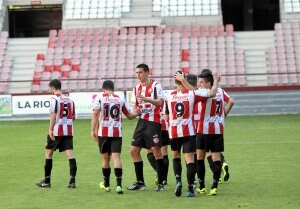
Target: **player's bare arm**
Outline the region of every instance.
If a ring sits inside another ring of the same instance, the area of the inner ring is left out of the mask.
[[[183,74],[179,73],[181,72],[176,72],[176,74],[174,76],[175,79],[181,82],[184,88],[190,90],[194,90],[194,87],[190,85],[184,77]]]
[[[135,118],[140,115],[140,112],[138,108],[134,108],[133,111],[126,115],[127,118],[130,119],[130,120]]]
[[[234,102],[232,98],[230,98],[227,104],[224,109],[225,118],[226,116],[227,118],[227,116],[231,110],[234,104]]]
[[[50,122],[49,127],[48,134],[52,141],[53,140],[54,142],[55,138],[53,134],[53,131],[56,120],[56,113],[52,112],[50,114]]]
[[[97,135],[98,137],[97,133],[97,129],[96,128],[98,123],[98,119],[100,112],[98,109],[94,109],[92,114],[91,127],[91,135],[92,139],[96,142],[98,142]]]
[[[214,82],[212,88],[210,90],[210,96],[211,98],[216,96],[217,91],[219,82],[220,82],[221,78],[221,77],[220,73],[215,73],[214,76]]]
[[[139,102],[141,101],[145,102],[150,103],[156,106],[161,106],[163,101],[163,99],[153,99],[149,97],[145,97],[141,95],[140,95],[136,96],[136,97]]]

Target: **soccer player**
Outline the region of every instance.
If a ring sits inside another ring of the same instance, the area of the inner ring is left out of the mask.
[[[225,118],[229,113],[234,103],[227,93],[222,89],[218,87],[216,96],[207,100],[206,103],[201,103],[201,112],[200,119],[197,130],[197,137],[196,141],[197,151],[197,174],[199,178],[199,183],[200,187],[199,190],[200,194],[205,194],[206,190],[204,182],[205,174],[205,167],[204,160],[206,152],[210,151],[213,163],[213,180],[210,192],[208,195],[217,195],[217,190],[218,184],[220,177],[222,168],[221,159],[221,154],[224,150],[224,140],[223,136],[224,130],[224,122]],[[214,84],[214,79],[212,74],[210,70],[204,70],[199,76],[200,87],[203,89],[210,89]]]
[[[225,158],[223,153],[221,153],[221,158],[223,175],[224,176],[219,179],[219,182],[228,181],[229,177],[230,177],[229,172],[229,165],[225,162]],[[200,103],[196,103],[194,107],[194,121],[195,129],[197,129],[200,119],[201,105],[202,107],[201,101]],[[188,74],[187,77],[187,81],[194,89],[198,89],[197,83],[198,77],[197,79],[197,75],[193,74]],[[211,155],[211,152],[207,152],[206,154],[207,160],[209,164],[211,170],[213,173],[213,163]],[[201,72],[203,72],[207,71],[211,73],[211,71],[207,69],[205,69]],[[195,162],[197,162],[197,156],[195,153]],[[201,190],[197,189],[198,192]]]
[[[174,172],[176,179],[176,183],[175,196],[181,196],[182,192],[182,184],[181,175],[182,171],[181,160],[180,156],[181,148],[185,156],[186,165],[187,169],[187,176],[188,188],[187,197],[193,197],[195,196],[193,188],[194,183],[195,171],[194,154],[196,151],[196,145],[195,141],[196,137],[196,134],[193,122],[193,108],[196,103],[202,101],[206,101],[208,97],[214,97],[216,92],[218,82],[216,82],[212,90],[207,89],[195,90],[189,90],[185,88],[186,81],[182,75],[180,70],[175,76],[175,83],[177,87],[177,90],[173,91],[168,95],[166,97],[165,113],[166,119],[169,123],[169,136],[171,140],[171,148],[173,156],[173,166]]]
[[[163,178],[163,159],[160,147],[161,147],[161,138],[160,109],[164,98],[162,89],[160,84],[153,80],[149,80],[149,67],[145,64],[139,64],[135,70],[136,76],[139,83],[133,90],[132,102],[134,103],[134,109],[139,108],[141,114],[136,126],[133,136],[130,151],[131,156],[134,163],[136,178],[137,181],[132,185],[126,188],[129,190],[145,190],[145,184],[143,172],[143,161],[140,153],[142,148],[150,149],[152,151],[157,163],[156,167],[157,169],[158,183],[156,191],[164,191]]]
[[[129,119],[133,119],[139,115],[139,111],[131,112],[128,104],[122,99],[118,95],[114,94],[114,84],[111,80],[107,80],[103,82],[102,89],[104,92],[96,97],[93,104],[93,110],[91,124],[91,135],[93,139],[97,142],[99,146],[99,150],[102,157],[102,173],[104,178],[104,182],[100,182],[99,187],[107,192],[111,191],[110,190],[110,175],[111,171],[110,164],[110,155],[112,159],[114,164],[114,171],[116,178],[117,187],[116,188],[116,192],[119,194],[123,194],[122,183],[122,164],[120,158],[121,149],[122,145],[122,113]],[[99,124],[99,127],[96,126]]]
[[[47,143],[45,147],[45,164],[44,169],[45,173],[45,177],[43,181],[36,183],[37,186],[45,188],[51,188],[51,181],[50,181],[52,166],[52,157],[55,150],[59,148],[59,152],[65,152],[69,160],[70,172],[70,180],[67,188],[76,188],[75,180],[77,169],[76,160],[73,151],[73,122],[75,119],[75,106],[73,101],[67,96],[62,94],[61,88],[61,84],[60,80],[54,79],[50,81],[49,86],[53,95],[50,100],[50,122],[47,139]]]

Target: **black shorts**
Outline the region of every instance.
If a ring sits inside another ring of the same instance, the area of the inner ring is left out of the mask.
[[[207,153],[208,151],[215,152],[223,152],[224,150],[224,141],[223,134],[197,134],[196,144],[196,148],[198,149],[205,150]]]
[[[157,147],[155,146],[161,147],[161,125],[160,123],[156,123],[151,121],[147,121],[143,119],[139,119],[137,123],[135,131],[133,136],[131,145],[133,146],[140,147],[144,148],[149,149],[152,147]]]
[[[180,152],[182,147],[182,152],[185,153],[192,153],[196,152],[196,142],[195,144],[196,137],[194,134],[193,136],[183,137],[171,139],[170,142],[171,149],[172,151],[176,151]]]
[[[57,149],[59,149],[59,152],[62,152],[66,150],[73,150],[73,136],[55,136],[55,140],[53,141],[47,134],[47,143],[45,147],[46,149],[50,149],[54,151]]]
[[[121,153],[122,143],[122,137],[102,137],[98,136],[98,142],[99,150],[101,154],[107,153],[111,154],[112,153]]]
[[[161,133],[161,146],[165,146],[170,145],[170,143],[169,134],[167,130],[162,130]]]

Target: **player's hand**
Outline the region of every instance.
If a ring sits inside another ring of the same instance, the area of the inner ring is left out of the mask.
[[[133,114],[137,116],[141,115],[140,109],[139,108],[135,108],[137,109],[133,110]]]
[[[49,130],[48,133],[49,136],[52,141],[55,141],[55,136],[54,138],[53,131],[51,130]]]
[[[217,72],[218,73],[215,73],[213,77],[214,77],[214,81],[219,82],[221,79],[221,74]]]
[[[178,72],[176,72],[175,76],[174,74],[174,79],[180,81],[184,80],[184,77],[182,73]]]
[[[142,101],[145,102],[149,101],[148,100],[148,98],[141,95],[137,95],[136,97],[139,103]]]
[[[98,138],[97,133],[96,133],[93,131],[91,131],[91,135],[92,139],[96,142],[98,142]]]

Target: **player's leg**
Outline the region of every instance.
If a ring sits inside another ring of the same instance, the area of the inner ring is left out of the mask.
[[[76,159],[74,155],[74,153],[72,149],[68,150],[65,150],[65,152],[69,161],[70,175],[70,179],[69,183],[68,188],[76,188],[76,181],[75,181],[77,170],[77,166]]]
[[[110,163],[110,158],[111,148],[110,150],[111,143],[111,139],[107,137],[98,137],[98,144],[101,157],[102,165],[102,173],[103,179],[104,181],[99,184],[100,189],[107,191],[105,192],[110,192],[110,176],[111,172]]]
[[[228,181],[230,176],[229,171],[229,165],[226,163],[225,158],[223,153],[221,153],[222,170],[223,174],[223,179],[224,181]]]
[[[196,167],[195,169],[194,157],[194,153],[192,152],[190,153],[185,153],[186,167],[186,171],[188,187],[187,197],[193,197],[195,196],[194,191],[194,187],[195,173]]]
[[[156,160],[157,173],[158,179],[158,184],[156,190],[157,191],[163,191],[164,189],[163,181],[164,179],[164,163],[161,151],[161,124],[153,122],[148,121],[146,124],[147,124],[145,131],[144,129],[144,133],[145,139],[144,137],[146,148],[150,148]]]
[[[36,183],[37,186],[47,188],[51,187],[51,178],[52,162],[52,156],[54,151],[49,149],[46,149],[45,152],[45,157],[44,174],[44,180],[43,180],[40,182]]]
[[[211,157],[211,153],[209,150],[206,154],[207,161],[209,165],[212,172],[214,171],[213,164],[212,155]]]
[[[152,151],[153,150],[147,149],[146,148],[147,158],[151,166],[156,173],[157,167],[157,165],[156,160]]]
[[[132,185],[127,187],[128,190],[144,190],[145,188],[144,176],[143,171],[143,161],[140,153],[141,151],[141,147],[135,146],[132,145],[130,149],[130,153],[133,161],[134,163],[136,178],[136,182]]]
[[[153,146],[155,147],[151,147],[151,149],[156,160],[157,170],[158,184],[156,190],[157,192],[162,191],[164,190],[164,186],[163,182],[164,178],[164,162],[161,151],[159,146]]]
[[[196,145],[195,140],[196,136],[190,136],[188,137],[184,137],[183,140],[183,152],[185,156],[186,166],[186,172],[188,187],[187,197],[193,197],[195,196],[194,191],[194,185],[196,169],[195,164],[194,158],[194,154],[196,151]]]
[[[76,181],[75,181],[77,170],[77,165],[75,156],[73,150],[73,137],[71,136],[64,136],[66,137],[62,137],[61,141],[58,146],[59,146],[59,150],[60,152],[64,151],[69,161],[70,175],[70,180],[68,186],[68,188],[76,188]]]
[[[47,138],[47,143],[45,147],[45,156],[44,173],[44,180],[43,180],[35,184],[40,187],[47,188],[51,187],[51,174],[53,162],[52,158],[54,151],[55,150],[57,146],[57,142],[56,141],[52,141],[48,135]]]
[[[196,189],[197,192],[201,194],[206,194],[205,181],[205,172],[206,172],[204,159],[205,159],[206,152],[205,147],[205,142],[204,135],[200,134],[197,134],[196,143],[197,160],[196,163],[196,170],[198,178],[199,185],[199,189]]]
[[[174,175],[176,179],[176,183],[175,194],[177,197],[181,196],[182,192],[182,177],[181,179],[182,173],[181,156],[180,150],[181,151],[182,142],[180,142],[178,138],[175,139],[171,139],[170,146],[172,151],[173,161],[173,169]]]
[[[141,148],[145,146],[143,133],[144,131],[145,121],[141,119],[139,119],[134,133],[132,139],[130,151],[130,154],[134,164],[136,177],[136,182],[132,185],[127,187],[128,190],[144,190],[145,188],[144,176],[143,171],[143,161],[140,152],[141,152]]]
[[[211,152],[211,154],[213,162],[213,171],[214,169],[213,176],[213,180],[210,193],[208,194],[211,195],[215,195],[217,194],[217,190],[219,181],[221,174],[222,166],[221,161],[220,152]]]
[[[164,178],[163,183],[165,185],[167,185],[167,181],[168,175],[169,165],[168,150],[168,146],[170,143],[170,141],[168,131],[162,131],[161,134],[162,141],[161,152],[163,157],[164,167],[163,165],[164,169],[164,175],[163,180]]]
[[[168,145],[164,145],[166,146],[162,146],[161,149],[162,154],[163,158],[164,170],[163,184],[166,185],[167,185],[168,174],[169,166],[168,150]]]
[[[109,192],[111,191],[110,186],[110,178],[111,170],[109,162],[110,162],[110,156],[109,152],[106,152],[101,154],[102,162],[102,173],[104,182],[100,182],[99,186],[101,186],[99,187],[107,192]]]
[[[123,194],[122,183],[122,173],[123,173],[121,160],[120,156],[122,143],[122,138],[113,138],[111,144],[111,150],[112,152],[111,157],[113,161],[114,165],[114,171],[116,178],[116,183],[117,187],[116,188],[116,192],[119,194]]]
[[[212,143],[211,150],[212,157],[213,163],[214,172],[213,173],[213,180],[211,190],[209,194],[210,195],[216,195],[217,193],[218,184],[221,174],[222,167],[221,158],[221,152],[225,151],[224,150],[224,143],[223,136],[222,134],[220,135],[212,135],[210,139],[211,143]]]
[[[229,177],[230,177],[229,172],[229,167],[227,163],[226,164],[225,159],[223,153],[221,153],[221,161],[222,167],[223,177],[220,177],[219,182],[220,183],[222,183],[224,181],[228,181]],[[207,155],[207,160],[210,166],[212,172],[214,172],[214,168],[212,157],[210,151]]]

